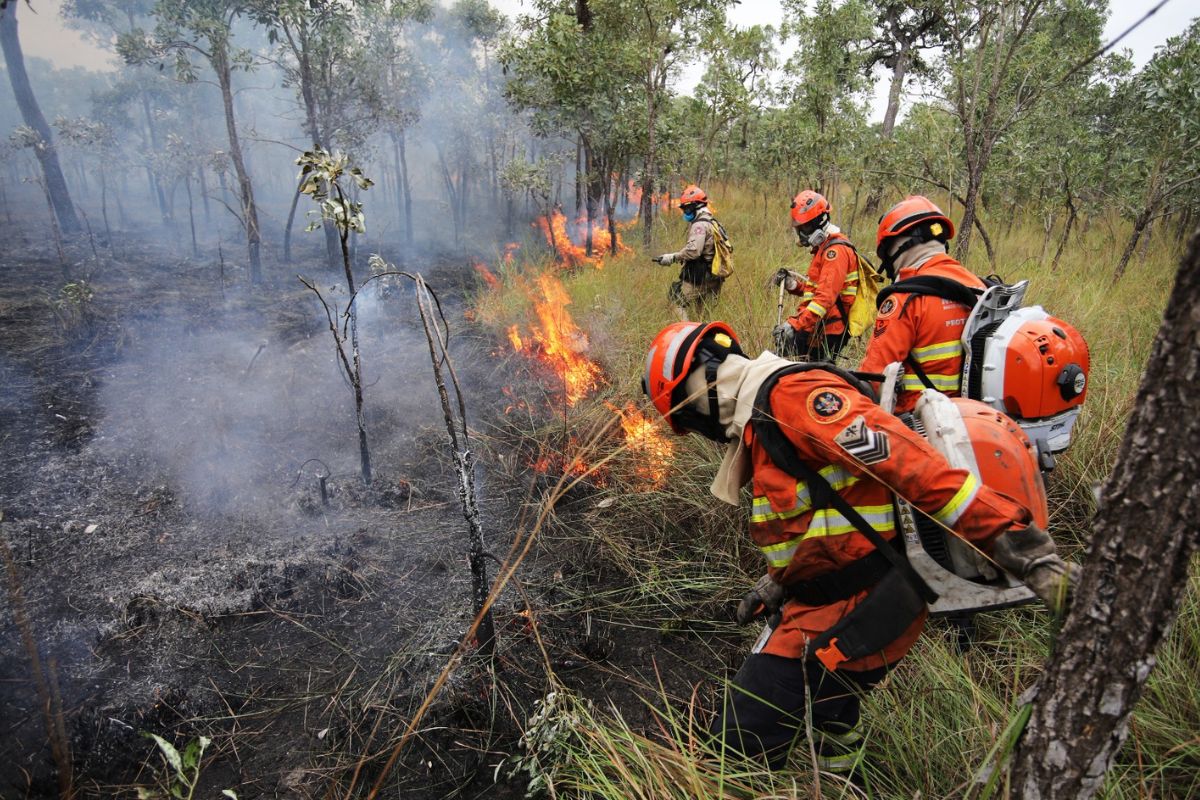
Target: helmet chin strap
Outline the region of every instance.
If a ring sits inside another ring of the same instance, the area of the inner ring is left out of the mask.
[[[725,427],[720,423],[719,402],[716,386],[718,369],[725,358],[732,350],[719,354],[712,353],[702,345],[697,352],[697,361],[703,362],[703,373],[695,369],[685,385],[693,383],[693,376],[698,378],[702,376],[707,386],[706,403],[699,387],[693,387],[687,394],[694,399],[674,413],[674,417],[680,425],[717,443],[726,444],[731,440],[726,434]],[[741,354],[739,347],[736,353]]]

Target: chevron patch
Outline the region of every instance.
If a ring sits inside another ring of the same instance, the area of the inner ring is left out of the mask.
[[[865,418],[860,415],[836,436],[834,441],[858,462],[867,465],[878,463],[887,459],[890,453],[890,443],[886,432],[871,429],[866,425]]]

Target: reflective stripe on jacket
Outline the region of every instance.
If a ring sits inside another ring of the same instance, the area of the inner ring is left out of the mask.
[[[865,372],[880,373],[891,362],[905,362],[905,375],[897,397],[895,412],[900,413],[912,410],[920,393],[925,387],[906,360],[910,357],[920,366],[936,389],[950,396],[961,395],[961,374],[964,353],[961,338],[965,322],[971,309],[958,303],[935,296],[917,295],[897,291],[885,299],[879,311],[861,368]],[[949,278],[970,287],[983,289],[986,284],[948,255],[936,255],[918,266],[901,269],[896,281],[921,276],[937,276]]]
[[[859,276],[857,255],[851,247],[845,246],[850,242],[843,234],[835,233],[819,247],[810,264],[807,275],[793,293],[802,299],[795,315],[787,319],[795,330],[814,332],[823,320],[823,331],[830,336],[840,334],[846,329],[842,311],[848,314],[857,295]]]
[[[918,508],[985,548],[1003,531],[1025,525],[1030,517],[1025,509],[980,484],[967,470],[953,469],[927,441],[834,374],[818,369],[783,376],[769,396],[779,426],[799,458],[815,469],[889,542],[896,536],[892,492],[899,493]],[[870,541],[834,508],[814,508],[810,487],[774,464],[749,424],[744,431],[753,469],[749,533],[767,560],[769,571],[783,586],[840,570],[875,550]],[[843,601],[813,607],[793,600],[785,605],[781,624],[765,644],[762,651],[796,659],[803,656],[806,640],[814,639],[851,611],[868,593],[863,592]],[[897,640],[876,655],[849,662],[842,668],[864,670],[895,662],[909,650],[922,628],[923,615]]]

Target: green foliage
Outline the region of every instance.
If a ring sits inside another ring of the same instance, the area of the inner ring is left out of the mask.
[[[352,199],[343,188],[341,181],[348,175],[360,190],[366,190],[375,184],[364,175],[360,167],[350,165],[349,157],[342,153],[329,153],[321,148],[304,152],[295,162],[301,167],[299,191],[311,197],[318,204],[320,217],[309,224],[307,230],[312,231],[321,227],[320,219],[326,219],[334,223],[344,240],[350,232],[365,233],[365,219],[361,203]]]
[[[170,742],[155,734],[147,732],[142,734],[155,742],[163,763],[162,769],[158,770],[158,781],[154,787],[137,787],[138,800],[191,800],[196,790],[200,777],[203,754],[212,741],[206,737],[200,736],[189,742],[181,753]],[[223,789],[221,796],[237,800],[237,794],[232,789]]]

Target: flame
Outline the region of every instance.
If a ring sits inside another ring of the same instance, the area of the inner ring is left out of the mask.
[[[536,280],[536,290],[530,287],[526,289],[533,304],[538,323],[529,325],[528,341],[522,334],[518,325],[511,325],[507,333],[515,351],[522,352],[536,352],[538,359],[552,368],[561,379],[567,404],[572,407],[598,386],[602,375],[600,366],[585,356],[589,344],[587,336],[574,322],[567,308],[572,300],[562,285],[551,273],[542,273]]]
[[[511,266],[513,262],[515,254],[520,248],[520,243],[516,242],[507,242],[504,247],[504,262],[506,266]]]
[[[665,436],[657,424],[639,412],[633,404],[627,404],[623,410],[607,403],[607,406],[620,416],[627,446],[638,462],[635,468],[635,473],[649,484],[648,488],[658,488],[663,485],[673,459],[674,446],[670,439]]]
[[[484,281],[490,289],[494,290],[500,287],[500,281],[495,274],[490,271],[484,263],[476,262],[472,265],[476,272]]]
[[[568,267],[591,265],[601,269],[605,256],[612,250],[612,239],[605,225],[596,224],[592,226],[593,255],[589,257],[584,246],[576,244],[568,231],[567,219],[561,211],[555,209],[549,219],[544,215],[535,220],[535,225],[540,229],[548,244],[558,255],[559,260]],[[579,238],[586,238],[587,225],[586,217],[581,217],[573,225]],[[617,233],[616,248],[618,253],[632,252],[622,241]]]

